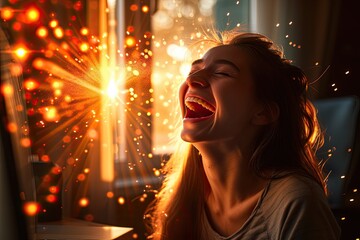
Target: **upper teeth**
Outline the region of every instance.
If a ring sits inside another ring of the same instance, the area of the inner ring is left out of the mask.
[[[195,97],[187,97],[185,101],[186,106],[187,106],[190,110],[195,111],[195,109],[193,105],[192,106],[191,102],[194,102],[201,105],[203,107],[212,112],[215,112],[215,108],[211,105],[205,101],[199,98]]]

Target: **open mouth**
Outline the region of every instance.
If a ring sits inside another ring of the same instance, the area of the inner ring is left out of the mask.
[[[210,116],[215,112],[215,107],[213,106],[209,103],[199,98],[195,97],[188,97],[185,99],[185,103],[186,109],[185,118],[202,118]]]

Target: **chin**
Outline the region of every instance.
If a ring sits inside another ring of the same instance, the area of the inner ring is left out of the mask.
[[[194,133],[187,132],[183,130],[181,133],[181,139],[186,142],[191,143],[198,142],[199,140],[199,138],[198,140],[199,136],[194,136]]]

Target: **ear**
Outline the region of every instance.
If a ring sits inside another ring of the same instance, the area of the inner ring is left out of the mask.
[[[262,104],[259,108],[255,113],[253,119],[253,124],[258,125],[267,125],[272,123],[278,120],[280,112],[278,105],[274,102],[272,102],[270,103]]]

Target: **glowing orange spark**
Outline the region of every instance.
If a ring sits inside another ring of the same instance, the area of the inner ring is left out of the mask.
[[[131,36],[127,36],[125,40],[125,44],[129,47],[134,47],[136,43],[135,38]]]
[[[14,53],[20,60],[24,60],[27,57],[28,51],[26,47],[21,45],[21,46],[16,47]]]
[[[61,89],[63,87],[63,83],[59,81],[54,81],[52,84],[52,88],[55,89]]]
[[[98,134],[96,130],[94,129],[89,129],[87,132],[87,136],[88,134],[89,138],[93,139],[97,139],[98,138]]]
[[[43,27],[39,27],[36,31],[36,35],[41,38],[43,38],[47,37],[48,33],[47,29],[46,28],[42,26]]]
[[[56,89],[55,91],[54,89],[54,96],[58,97],[62,95],[62,91],[60,89]]]
[[[22,73],[22,68],[21,64],[14,63],[9,66],[10,68],[11,74],[13,74],[15,76],[20,76]]]
[[[88,35],[89,31],[88,28],[83,27],[83,28],[80,29],[80,33],[85,36]]]
[[[30,22],[35,22],[39,20],[40,15],[39,11],[35,8],[32,7],[32,8],[27,9],[26,14],[26,19]]]
[[[62,28],[60,27],[56,27],[54,30],[54,34],[56,38],[60,39],[63,38],[64,34],[64,32]]]
[[[31,146],[31,142],[30,138],[22,138],[20,141],[20,145],[27,148]]]
[[[24,81],[24,86],[26,90],[31,91],[32,91],[38,88],[40,84],[36,80],[32,78],[29,78]]]
[[[49,107],[48,107],[40,109],[38,110],[42,113],[44,120],[45,120],[49,122],[53,122],[58,120],[59,118],[57,111],[57,109],[55,107],[51,106]]]
[[[89,49],[89,44],[87,43],[81,43],[80,46],[80,50],[83,52],[87,52]]]
[[[42,155],[41,157],[41,161],[46,162],[50,162],[50,157],[47,155]]]
[[[133,11],[137,11],[138,9],[138,5],[137,4],[133,4],[130,6],[130,10]]]
[[[12,26],[12,28],[16,31],[20,31],[22,28],[22,24],[18,22],[15,22]]]
[[[51,172],[52,174],[56,174],[56,175],[61,173],[62,171],[61,167],[57,166],[53,166],[55,167],[52,167]]]
[[[37,214],[38,212],[39,214],[40,209],[40,205],[36,202],[28,202],[24,204],[23,209],[24,213],[28,216],[33,216]]]
[[[4,96],[9,97],[13,95],[14,91],[13,86],[12,86],[9,84],[3,84],[1,87],[1,91]]]
[[[68,143],[71,142],[71,137],[69,136],[64,136],[62,140],[63,140],[64,143]]]
[[[149,12],[149,7],[146,5],[145,4],[142,8],[142,12],[146,13]]]
[[[9,7],[5,7],[3,8],[2,8],[0,12],[1,12],[1,15],[0,15],[2,19],[6,20],[10,20],[13,16],[14,15],[13,13],[13,9],[12,9]]]
[[[125,198],[123,197],[119,197],[118,199],[118,203],[121,205],[125,204]]]
[[[7,128],[9,132],[14,133],[16,132],[18,128],[16,123],[12,122],[10,122],[7,124]]]
[[[107,198],[113,198],[114,197],[114,193],[110,191],[106,193]]]
[[[72,100],[71,96],[67,95],[65,95],[64,100],[64,101],[68,103],[72,101]]]
[[[84,181],[86,178],[85,174],[81,173],[79,175],[78,173],[77,180],[80,181]]]
[[[89,204],[89,200],[88,199],[84,197],[85,198],[81,198],[79,201],[79,206],[82,207],[87,207]]]
[[[42,69],[44,66],[44,61],[42,59],[39,58],[35,59],[32,63],[33,67],[37,69]]]
[[[53,20],[49,22],[49,26],[52,28],[54,28],[58,26],[58,21],[57,20]]]
[[[53,194],[57,194],[59,191],[59,187],[55,186],[51,186],[50,188],[49,186],[49,192]]]
[[[55,195],[51,194],[50,194],[46,196],[46,201],[50,203],[55,203],[57,201],[57,197]]]

